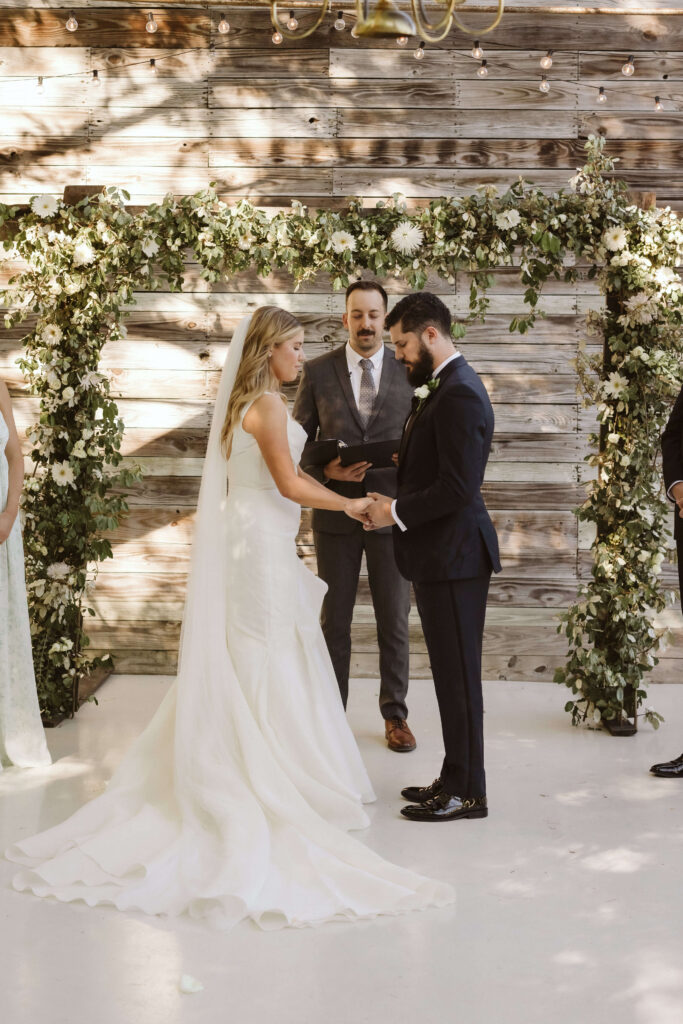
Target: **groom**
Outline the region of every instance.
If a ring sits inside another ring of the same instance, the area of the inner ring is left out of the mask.
[[[445,757],[439,778],[427,787],[408,787],[401,792],[411,803],[400,812],[411,820],[438,821],[487,816],[483,742],[483,706],[481,680],[481,650],[490,574],[500,570],[497,536],[480,492],[494,428],[493,410],[483,383],[452,343],[450,311],[437,296],[424,292],[403,297],[386,318],[397,359],[405,365],[409,383],[416,387],[411,414],[406,422],[398,457],[398,498],[375,494],[369,515],[373,528],[392,524],[397,564],[402,575],[412,580],[430,661],[442,724]]]

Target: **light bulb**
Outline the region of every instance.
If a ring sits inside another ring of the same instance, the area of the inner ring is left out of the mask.
[[[545,70],[549,70],[553,64],[552,50],[548,50],[546,55],[540,59],[540,67]]]
[[[158,29],[158,25],[154,18],[153,12],[148,13],[147,21],[145,27],[146,31],[151,34],[156,33]]]
[[[599,89],[598,99],[597,97],[598,103],[603,104],[607,102],[607,96],[604,87],[601,86]]]
[[[627,61],[622,67],[622,72],[626,77],[630,77],[634,75],[635,71],[635,67],[634,63],[633,56],[629,56]]]
[[[283,37],[281,33],[277,30],[275,30],[272,35],[271,40],[274,45],[279,45],[283,42]]]
[[[156,59],[151,58],[149,62],[150,69],[150,73],[156,77],[158,70],[156,63]]]
[[[218,23],[218,32],[223,35],[228,34],[230,30],[230,26],[224,14],[222,14]]]
[[[551,86],[548,80],[546,75],[543,75],[540,82],[539,86],[539,90],[545,94],[549,93]]]
[[[95,87],[100,87],[101,83],[98,70],[94,69],[92,72],[91,86]]]
[[[36,91],[39,95],[43,95],[45,91],[43,76],[39,76],[37,80]]]
[[[421,42],[418,47],[414,52],[414,56],[416,60],[422,60],[425,55],[425,46],[424,42]]]
[[[78,23],[74,15],[70,14],[65,24],[66,29],[70,32],[75,32],[78,28]]]
[[[289,11],[289,18],[286,25],[289,30],[293,32],[298,28],[299,23],[295,16],[294,11]]]
[[[402,48],[406,46],[408,42],[408,37],[404,35],[399,35],[401,36],[396,37],[396,42],[397,46]]]
[[[482,60],[480,65],[476,72],[476,73],[479,78],[483,78],[487,77],[489,73],[486,59]]]
[[[346,23],[343,16],[343,11],[339,10],[337,14],[337,17],[334,23],[334,29],[338,31],[342,31],[346,28]]]
[[[480,47],[478,39],[476,40],[473,47],[471,51],[471,55],[475,60],[479,60],[483,59],[484,55],[484,50]]]
[[[654,110],[658,112],[662,112],[664,108],[659,96],[655,96]]]

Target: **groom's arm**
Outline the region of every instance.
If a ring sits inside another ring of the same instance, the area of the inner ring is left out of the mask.
[[[438,462],[438,475],[433,483],[420,491],[400,495],[394,506],[396,520],[407,530],[458,511],[471,503],[480,491],[486,432],[486,410],[480,397],[470,388],[451,388],[440,396],[439,406],[435,413],[435,432]]]

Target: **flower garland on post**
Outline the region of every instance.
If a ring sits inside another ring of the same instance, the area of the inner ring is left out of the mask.
[[[665,604],[657,574],[664,556],[666,511],[653,456],[670,401],[679,386],[683,292],[675,269],[683,255],[683,231],[671,211],[644,211],[631,204],[604,153],[604,139],[589,139],[586,166],[572,179],[570,191],[548,195],[520,180],[502,196],[487,186],[464,198],[440,198],[410,216],[400,195],[367,209],[359,198],[350,201],[347,211],[309,211],[299,202],[271,217],[244,201],[228,207],[211,189],[178,200],[170,196],[134,217],[125,208],[126,194],[113,189],[67,209],[49,197],[37,197],[29,214],[0,205],[0,227],[4,227],[4,257],[18,256],[27,263],[4,298],[13,308],[5,320],[11,326],[33,312],[38,321],[26,338],[22,365],[32,392],[41,398],[41,418],[30,434],[35,472],[27,483],[24,503],[29,597],[41,697],[45,710],[65,709],[75,677],[91,668],[81,619],[89,567],[112,555],[105,532],[115,528],[126,509],[125,497],[112,491],[133,485],[139,474],[121,466],[120,449],[123,425],[98,364],[103,343],[123,337],[122,314],[136,290],[154,289],[165,279],[175,291],[182,288],[185,253],[189,248],[210,283],[253,267],[261,277],[278,267],[290,271],[298,283],[325,272],[337,290],[364,269],[379,277],[402,276],[413,289],[423,288],[430,269],[453,284],[459,269],[471,273],[469,318],[453,327],[456,339],[466,334],[466,323],[485,316],[495,268],[520,264],[527,313],[512,319],[509,330],[524,333],[534,325],[544,282],[550,279],[576,281],[577,269],[566,262],[571,254],[588,262],[607,299],[607,310],[589,315],[589,327],[605,336],[605,361],[582,356],[578,372],[588,400],[596,402],[601,429],[590,438],[595,450],[588,460],[599,472],[578,517],[596,525],[592,574],[563,620],[570,647],[567,663],[555,678],[572,689],[572,721],[608,722],[625,716],[625,700],[637,706],[643,700],[642,677],[654,664],[659,639],[650,617]]]

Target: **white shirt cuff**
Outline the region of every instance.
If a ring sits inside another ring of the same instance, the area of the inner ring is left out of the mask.
[[[666,493],[667,498],[672,502],[677,503],[671,493],[674,486],[679,483],[683,483],[683,480],[676,480],[671,484]]]
[[[390,511],[391,509],[391,514],[396,524],[400,528],[402,532],[406,532],[407,528],[397,515],[396,509],[397,499],[394,499],[391,504]]]

